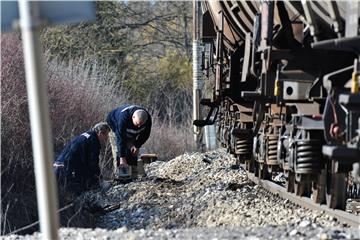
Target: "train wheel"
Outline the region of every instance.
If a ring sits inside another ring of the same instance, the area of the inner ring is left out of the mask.
[[[286,180],[286,186],[287,192],[289,192],[293,193],[294,191],[294,187],[295,181],[294,183],[295,178],[294,173],[290,172],[289,171],[288,176]]]
[[[314,203],[318,203],[320,204],[325,203],[326,199],[326,173],[324,169],[318,177],[317,181],[314,181],[312,184],[312,199]]]
[[[331,208],[336,209],[340,209],[344,210],[346,205],[346,174],[344,173],[334,173],[330,174],[330,172],[327,177],[326,192],[326,202],[328,207]]]

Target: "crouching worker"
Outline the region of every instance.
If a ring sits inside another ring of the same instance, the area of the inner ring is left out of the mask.
[[[128,179],[133,179],[137,178],[137,156],[139,152],[139,148],[146,142],[150,135],[152,122],[150,114],[145,109],[135,105],[124,105],[110,112],[107,117],[107,122],[112,130],[109,135],[109,139],[112,147],[112,151],[114,159],[114,171],[115,179],[121,180]]]
[[[73,193],[77,195],[82,192],[99,186],[100,182],[99,156],[102,143],[106,142],[110,129],[106,122],[102,122],[95,125],[91,130],[81,134],[70,141],[61,153],[55,160],[53,165],[56,178],[58,182],[58,186],[63,190]]]

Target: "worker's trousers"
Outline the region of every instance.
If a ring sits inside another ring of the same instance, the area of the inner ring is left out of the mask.
[[[137,178],[137,160],[138,156],[133,156],[131,152],[131,148],[133,145],[132,141],[127,143],[126,156],[128,165],[130,165],[131,166],[132,178]],[[115,172],[119,166],[119,159],[117,159],[117,153],[118,151],[116,141],[116,136],[114,132],[112,131],[110,131],[109,136],[109,140],[111,145],[113,158],[113,170],[114,174]]]

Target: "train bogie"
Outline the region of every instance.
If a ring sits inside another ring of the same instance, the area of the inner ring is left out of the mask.
[[[270,178],[274,172],[284,172],[288,191],[301,195],[311,195],[314,201],[320,203],[326,202],[331,208],[343,208],[349,191],[353,197],[358,190],[357,176],[349,177],[354,164],[360,162],[360,95],[359,91],[360,73],[360,2],[324,1],[203,1],[203,39],[206,46],[204,55],[205,77],[212,81],[213,89],[211,104],[219,110],[216,120],[218,141],[236,157],[239,164],[244,163],[247,170],[256,174],[259,178]]]

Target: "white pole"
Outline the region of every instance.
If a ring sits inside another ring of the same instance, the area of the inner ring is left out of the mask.
[[[193,51],[193,57],[192,55],[193,61],[193,120],[201,119],[200,108],[199,103],[200,105],[200,100],[202,92],[203,84],[201,66],[201,52],[200,39],[199,41],[200,35],[200,16],[201,6],[199,1],[194,0],[193,3],[193,45],[192,43]],[[194,126],[194,141],[199,145],[200,138],[201,128]]]
[[[201,60],[201,55],[200,44],[198,40],[194,40],[193,43],[193,120],[200,119],[200,105],[199,107],[202,87],[203,81],[202,83],[201,76],[201,66],[200,68]],[[201,130],[198,126],[194,126],[194,139],[195,141],[199,141],[199,135]]]
[[[38,37],[39,17],[38,13],[37,2],[31,2],[27,0],[18,0],[19,7],[20,21],[22,36],[26,75],[27,91],[29,102],[30,121],[31,125],[32,139],[37,194],[38,210],[40,222],[40,229],[43,235],[43,239],[58,239],[58,232],[59,218],[57,212],[58,205],[57,194],[54,175],[51,166],[53,158],[52,142],[48,106],[48,102],[41,63],[41,49]]]

